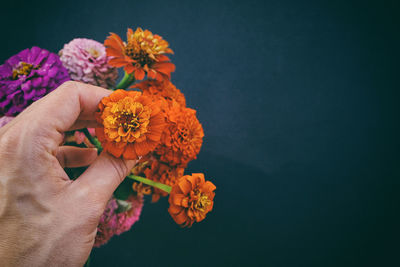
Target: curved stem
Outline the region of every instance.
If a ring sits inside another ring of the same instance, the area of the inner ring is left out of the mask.
[[[168,193],[169,194],[171,190],[171,186],[166,185],[158,182],[153,181],[143,177],[137,176],[131,174],[126,177],[136,181],[141,182],[144,184],[146,184],[155,187],[164,191]]]
[[[116,85],[115,89],[125,89],[131,85],[135,80],[133,73],[129,74],[128,75],[125,71],[124,73],[124,76],[122,80]]]
[[[162,190],[168,193],[169,194],[171,190],[171,186],[166,185],[162,183],[156,182],[149,179],[143,177],[137,176],[131,174],[127,176],[127,178],[149,185]],[[93,137],[85,127],[83,130],[83,132],[85,135],[89,140],[98,150],[98,154],[100,154],[102,150],[102,148],[101,144],[96,137]]]

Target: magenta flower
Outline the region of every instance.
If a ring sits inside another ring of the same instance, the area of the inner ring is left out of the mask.
[[[21,112],[32,103],[56,88],[64,82],[70,79],[67,70],[63,67],[58,55],[37,47],[33,47],[30,49],[26,49],[8,59],[4,64],[0,66],[0,116],[4,115],[13,116]]]
[[[135,222],[139,220],[143,205],[143,196],[130,196],[127,201],[131,204],[131,209],[123,212],[118,213],[118,205],[117,201],[114,197],[109,201],[105,210],[103,214],[100,219],[95,240],[94,247],[99,247],[106,243],[110,240],[112,236],[120,234],[129,230]]]
[[[64,48],[59,52],[62,63],[67,68],[70,75],[73,80],[79,81],[99,86],[106,88],[110,88],[115,86],[116,79],[118,78],[118,72],[116,68],[112,67],[107,63],[109,59],[106,54],[104,45],[94,40],[83,38],[77,38],[64,45]]]

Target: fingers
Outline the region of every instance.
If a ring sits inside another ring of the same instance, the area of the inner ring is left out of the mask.
[[[70,81],[63,84],[51,93],[39,100],[35,102],[22,113],[24,117],[28,118],[32,121],[39,121],[40,128],[49,127],[58,131],[63,132],[74,129],[88,127],[95,125],[95,119],[94,115],[101,99],[111,93],[111,91],[103,88],[87,84]],[[33,128],[32,131],[39,131],[42,129],[37,129]]]
[[[100,127],[100,126],[96,121],[90,120],[77,120],[69,129],[69,131],[80,129],[87,128],[93,128]]]
[[[96,196],[96,200],[106,204],[117,187],[130,172],[136,163],[136,160],[128,160],[118,159],[105,152],[103,152],[77,180],[73,184],[73,190],[88,192],[92,196]]]
[[[77,167],[87,166],[90,165],[97,157],[97,149],[93,148],[82,148],[70,146],[60,146],[56,154],[56,157],[63,168],[66,167],[72,167],[70,168]]]

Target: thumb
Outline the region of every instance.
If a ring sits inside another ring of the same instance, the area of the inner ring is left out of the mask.
[[[74,183],[78,190],[86,189],[84,191],[94,196],[96,200],[105,203],[110,199],[114,191],[129,173],[138,160],[128,160],[116,158],[104,151],[103,151],[89,167]]]

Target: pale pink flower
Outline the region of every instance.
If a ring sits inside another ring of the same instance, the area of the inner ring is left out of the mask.
[[[109,59],[106,54],[104,45],[94,40],[83,38],[77,38],[66,44],[65,44],[63,49],[59,52],[61,61],[66,69],[67,68],[72,80],[84,82],[105,88],[111,88],[115,86],[116,79],[118,78],[118,73],[117,69],[107,64]]]

